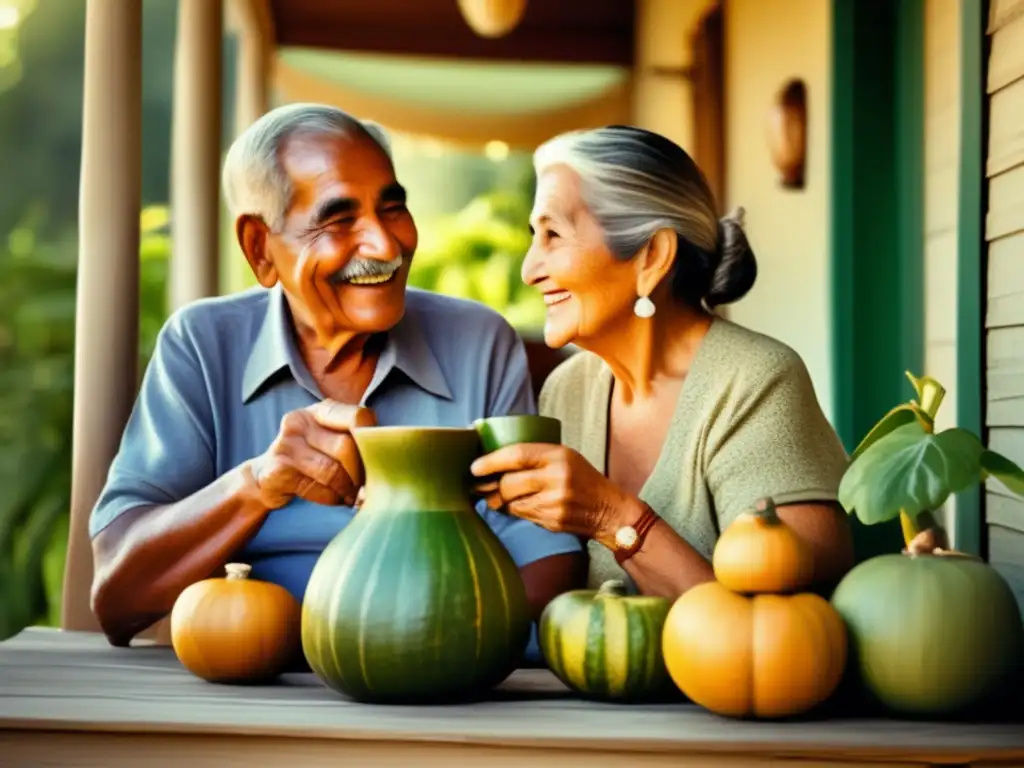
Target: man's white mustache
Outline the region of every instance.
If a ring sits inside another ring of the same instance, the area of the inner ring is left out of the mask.
[[[400,254],[396,259],[389,261],[383,261],[375,259],[356,259],[347,264],[328,278],[330,283],[336,284],[348,281],[354,278],[382,276],[387,276],[398,270],[404,262]]]

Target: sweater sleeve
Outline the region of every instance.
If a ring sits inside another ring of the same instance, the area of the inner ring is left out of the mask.
[[[773,359],[775,365],[748,380],[748,385],[732,393],[727,411],[718,414],[723,426],[709,435],[706,470],[707,483],[712,496],[720,530],[724,530],[740,513],[751,508],[758,498],[769,496],[779,505],[795,503],[836,500],[840,481],[848,463],[847,455],[833,428],[820,408],[810,376],[803,362],[795,352]]]

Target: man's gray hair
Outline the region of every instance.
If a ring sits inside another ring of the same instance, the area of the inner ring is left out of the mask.
[[[630,126],[609,126],[592,130],[564,133],[542,144],[534,153],[534,166],[538,175],[551,166],[565,165],[579,175],[584,202],[602,228],[606,244],[618,259],[631,260],[660,229],[674,230],[678,240],[676,263],[671,278],[673,295],[687,304],[713,306],[738,300],[752,287],[756,274],[756,261],[743,230],[743,209],[719,220],[714,197],[700,169],[682,148],[661,135]]]
[[[235,139],[227,153],[222,172],[222,188],[229,211],[234,218],[244,214],[259,215],[272,230],[280,230],[293,193],[291,181],[280,162],[280,148],[287,139],[299,134],[323,134],[337,136],[351,136],[355,131],[368,135],[391,157],[390,141],[383,127],[371,121],[361,120],[336,107],[313,103],[297,103],[278,107],[264,114]]]

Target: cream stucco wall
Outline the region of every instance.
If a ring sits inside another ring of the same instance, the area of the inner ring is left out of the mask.
[[[958,182],[958,163],[960,147],[960,0],[925,0],[925,202],[925,366],[927,373],[942,382],[948,393],[939,414],[937,426],[942,429],[956,425],[956,389]]]
[[[745,206],[747,230],[761,267],[758,282],[747,298],[727,309],[731,319],[784,341],[796,349],[807,363],[823,408],[830,417],[833,409],[830,258],[831,246],[830,215],[831,3],[821,0],[730,0],[725,6],[726,80],[726,207]],[[960,147],[960,0],[925,0],[924,33],[924,296],[924,372],[942,381],[948,392],[938,419],[939,429],[957,425],[957,304],[958,162]],[[641,0],[638,21],[638,71],[634,103],[636,121],[687,146],[691,139],[690,95],[685,80],[661,79],[650,73],[651,66],[682,67],[688,65],[688,32],[709,3],[702,0]],[[783,190],[771,165],[766,140],[766,115],[779,88],[790,78],[801,77],[807,86],[809,119],[806,187],[799,191]],[[952,501],[945,511],[950,530],[954,511]]]
[[[727,308],[729,318],[784,341],[798,351],[809,368],[820,402],[828,415],[832,412],[831,355],[831,291],[829,281],[829,161],[830,3],[825,0],[731,0],[725,5],[726,69],[726,180],[725,207],[745,206],[748,233],[760,263],[759,280],[747,298]],[[690,65],[690,34],[704,11],[715,4],[709,0],[639,0],[637,22],[637,69],[634,80],[634,123],[669,137],[687,149],[692,149],[692,117],[689,86],[685,78],[659,73],[656,69],[679,70]],[[791,77],[803,78],[808,88],[809,114],[807,184],[802,191],[787,191],[780,187],[767,150],[766,114],[778,89]]]
[[[925,124],[924,147],[925,181],[924,208],[924,298],[925,372],[939,380],[948,389],[936,422],[937,430],[957,425],[957,260],[959,187],[958,182],[958,164],[960,148],[960,0],[925,0],[924,33],[924,120]],[[941,513],[940,520],[955,538],[955,499],[950,497]]]
[[[832,415],[830,243],[830,140],[831,4],[823,0],[732,0],[726,4],[726,201],[729,207],[741,205],[746,208],[747,232],[760,263],[758,282],[745,299],[729,308],[730,319],[779,339],[793,347],[806,362],[825,414]],[[766,139],[766,115],[776,93],[790,78],[803,78],[807,89],[808,115],[808,146],[805,189],[793,191],[781,188],[770,160]]]
[[[633,124],[664,135],[688,150],[692,150],[692,115],[690,87],[682,71],[691,64],[690,34],[704,11],[714,5],[713,0],[638,0],[636,14],[636,64],[633,83]]]

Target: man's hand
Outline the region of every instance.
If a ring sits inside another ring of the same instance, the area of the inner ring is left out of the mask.
[[[307,408],[289,412],[282,420],[279,434],[266,452],[249,463],[249,467],[264,502],[272,509],[282,508],[296,496],[324,505],[354,505],[358,491],[363,483],[363,468],[350,430],[355,427],[374,426],[377,420],[371,409],[326,400]]]

